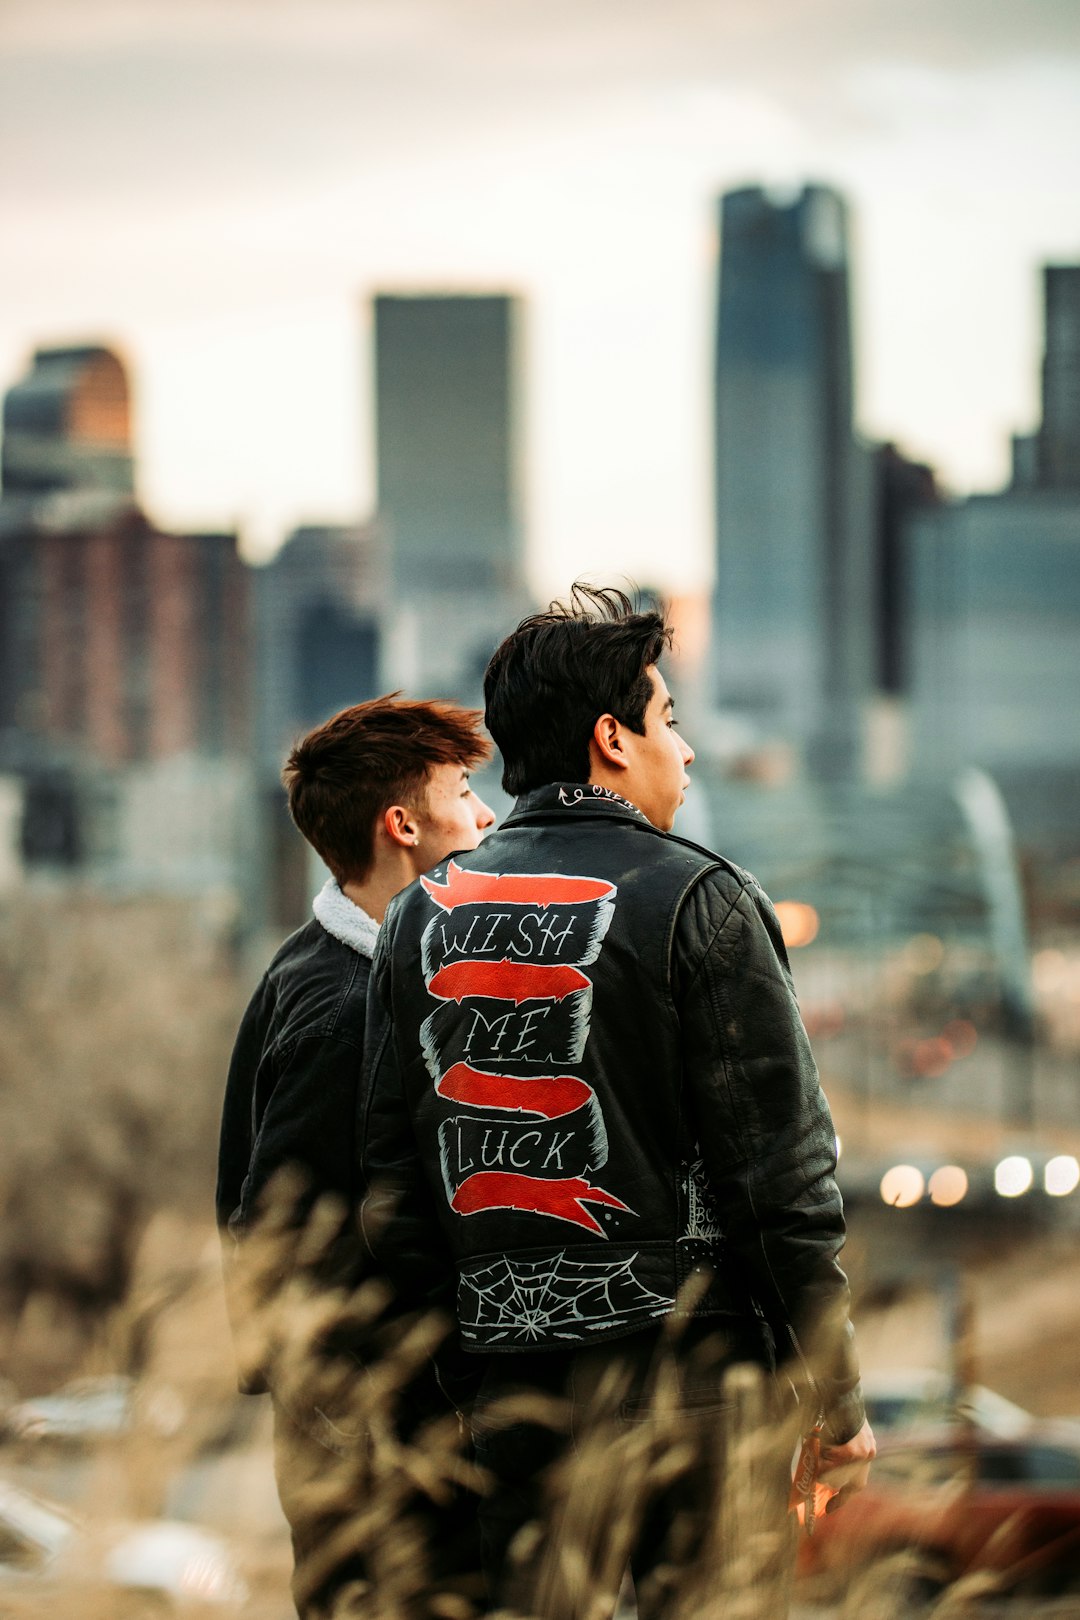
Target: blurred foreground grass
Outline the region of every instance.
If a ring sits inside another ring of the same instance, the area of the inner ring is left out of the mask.
[[[141,1346],[133,1424],[128,1434],[80,1450],[44,1442],[7,1444],[0,1453],[2,1475],[73,1505],[93,1522],[180,1517],[205,1524],[228,1538],[251,1593],[239,1614],[283,1620],[293,1612],[287,1592],[292,1557],[273,1487],[269,1402],[236,1394],[215,1231],[182,1215],[161,1213],[150,1219],[134,1259],[129,1294],[114,1308],[80,1370],[122,1365],[122,1350],[137,1338]],[[378,1441],[370,1453],[328,1461],[313,1510],[337,1522],[338,1541],[325,1545],[328,1562],[359,1546],[377,1577],[377,1589],[343,1597],[336,1613],[379,1620],[463,1620],[477,1612],[466,1596],[433,1591],[409,1512],[417,1483],[435,1495],[464,1468],[453,1423],[428,1431],[419,1453],[403,1453],[390,1420],[396,1401],[437,1334],[419,1323],[381,1369],[357,1390],[310,1354],[312,1341],[342,1315],[378,1317],[378,1290],[358,1299],[319,1299],[294,1280],[275,1301],[256,1333],[274,1335],[280,1368],[295,1398],[352,1404],[354,1416]],[[560,1555],[550,1571],[544,1615],[559,1620],[610,1620],[641,1496],[663,1475],[684,1465],[684,1436],[661,1389],[656,1426],[619,1447],[600,1436],[561,1484],[554,1501]],[[761,1445],[752,1384],[737,1391],[733,1457],[738,1456],[739,1488],[731,1492],[708,1559],[697,1564],[670,1612],[671,1620],[775,1620],[784,1610],[774,1597],[777,1550],[759,1497],[745,1483]],[[998,1316],[987,1323],[989,1343],[1028,1341],[1027,1383],[1011,1382],[1006,1392],[1032,1405],[1040,1384],[1040,1303],[1056,1286],[1059,1324],[1071,1313],[1080,1330],[1080,1291],[1075,1288],[1076,1262],[1063,1268],[1060,1250],[1053,1244],[988,1263],[978,1280],[986,1298],[998,1298]],[[1080,1600],[1002,1604],[959,1590],[922,1612],[899,1606],[890,1587],[875,1593],[862,1584],[842,1607],[796,1607],[800,1620],[895,1620],[907,1613],[1049,1620],[1080,1616]],[[930,1303],[917,1297],[862,1317],[863,1337],[871,1363],[896,1364],[899,1345],[924,1363],[934,1347]],[[81,1588],[8,1595],[0,1585],[0,1615],[135,1616],[140,1600]]]
[[[0,915],[0,1348],[6,1400],[42,1393],[78,1374],[123,1373],[134,1381],[133,1421],[125,1433],[81,1447],[28,1440],[0,1446],[1,1476],[69,1504],[93,1526],[170,1518],[206,1524],[228,1539],[250,1592],[240,1611],[249,1620],[283,1620],[293,1612],[287,1590],[292,1558],[273,1483],[269,1402],[236,1395],[233,1350],[225,1315],[217,1235],[209,1221],[221,1087],[236,1023],[250,987],[212,910],[177,901],[110,901],[66,891],[5,899]],[[359,1402],[358,1415],[377,1445],[326,1470],[318,1510],[342,1506],[341,1535],[359,1537],[376,1586],[342,1601],[338,1612],[378,1620],[463,1620],[475,1611],[467,1593],[437,1593],[424,1573],[423,1549],[406,1523],[417,1487],[438,1494],[469,1471],[452,1421],[426,1434],[424,1447],[402,1450],[389,1419],[410,1372],[431,1344],[423,1325],[357,1390],[326,1388],[339,1374],[311,1356],[311,1346],[336,1313],[374,1311],[374,1300],[319,1299],[301,1285],[266,1295],[271,1313],[254,1331],[273,1340],[283,1375],[297,1392]],[[1037,1412],[1080,1413],[1080,1247],[1075,1234],[1058,1233],[983,1254],[970,1272],[978,1316],[980,1378]],[[600,1438],[558,1492],[556,1553],[544,1590],[553,1620],[610,1620],[642,1494],[685,1463],[686,1436],[661,1388],[655,1425],[624,1446]],[[670,1607],[670,1620],[777,1620],[780,1552],[756,1485],[729,1492],[708,1556],[686,1576]],[[940,1301],[915,1284],[871,1310],[856,1310],[865,1362],[870,1366],[944,1365]],[[111,1620],[164,1612],[157,1597],[97,1591],[87,1582],[29,1590],[0,1579],[0,1614]],[[752,1482],[763,1452],[752,1385],[734,1391],[729,1455]],[[894,1620],[894,1594],[864,1589],[843,1620]],[[1070,1599],[1054,1606],[1009,1606],[1010,1620],[1080,1614]],[[934,1614],[995,1613],[954,1590]],[[857,1294],[867,1287],[856,1220],[849,1252]]]

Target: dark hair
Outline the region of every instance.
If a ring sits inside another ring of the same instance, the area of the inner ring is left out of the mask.
[[[346,708],[306,735],[293,748],[281,773],[293,821],[341,884],[365,878],[373,862],[375,820],[394,803],[421,803],[429,770],[440,764],[459,764],[468,770],[490,756],[490,745],[479,733],[481,714],[443,701],[405,701],[396,693]]]
[[[553,602],[547,611],[527,617],[497,648],[487,667],[484,684],[486,724],[503,757],[503,788],[516,795],[554,781],[588,781],[590,770],[589,742],[597,719],[607,712],[639,734],[645,733],[645,712],[653,691],[647,671],[671,644],[672,632],[658,611],[636,611],[629,597],[619,589],[590,587],[576,582],[567,604]]]

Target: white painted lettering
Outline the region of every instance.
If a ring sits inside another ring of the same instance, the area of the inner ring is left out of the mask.
[[[543,1168],[546,1169],[554,1164],[555,1168],[560,1170],[564,1168],[562,1160],[562,1152],[573,1139],[575,1133],[569,1130],[561,1138],[556,1131],[549,1146],[548,1151],[543,1162]]]
[[[489,1142],[494,1132],[490,1129],[486,1129],[481,1142],[481,1163],[488,1168],[502,1164],[509,1132],[506,1128],[501,1132],[494,1147],[490,1149]]]
[[[527,1054],[530,1047],[534,1045],[536,1037],[532,1032],[534,1021],[546,1019],[551,1009],[550,1005],[539,1008],[525,1010],[520,1016],[520,1026],[517,1040],[511,1050],[511,1056],[523,1056]]]
[[[469,924],[467,931],[461,936],[449,929],[445,923],[440,925],[442,948],[444,958],[454,955],[467,954],[469,941],[476,926],[477,919],[474,915]]]
[[[535,940],[529,936],[530,925],[539,925],[541,920],[538,912],[522,914],[516,921],[516,933],[521,943],[512,938],[508,944],[508,952],[518,957],[527,957],[532,955],[535,948]]]
[[[472,1022],[462,1050],[467,1057],[470,1053],[475,1039],[482,1030],[487,1039],[483,1044],[485,1053],[495,1057],[501,1056],[501,1045],[507,1035],[514,1016],[514,1010],[498,1015],[490,1021],[486,1020],[481,1012],[474,1008],[472,1012]]]
[[[498,930],[499,924],[507,920],[511,914],[505,912],[493,913],[490,919],[490,923],[487,935],[483,943],[478,946],[476,954],[483,955],[492,949],[495,936]]]
[[[557,929],[555,916],[544,920],[541,926],[545,936],[544,949],[551,948],[558,954],[574,929],[577,918],[572,916],[561,930]]]
[[[523,1149],[526,1143],[533,1141],[539,1143],[542,1139],[542,1133],[538,1131],[531,1131],[525,1133],[517,1138],[510,1147],[508,1158],[511,1165],[516,1169],[523,1169],[528,1168],[530,1162],[528,1156],[522,1159],[517,1158],[517,1153]]]

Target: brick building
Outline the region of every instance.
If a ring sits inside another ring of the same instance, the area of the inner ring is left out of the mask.
[[[135,501],[127,381],[121,362],[106,349],[38,350],[28,375],[9,391],[4,404],[3,498],[0,504],[0,578],[2,582],[0,727],[61,748],[65,755],[111,766],[194,753],[216,756],[247,748],[247,575],[233,534],[168,534],[156,529]]]

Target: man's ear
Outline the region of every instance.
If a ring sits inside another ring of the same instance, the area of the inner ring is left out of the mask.
[[[411,849],[419,843],[419,832],[414,815],[409,809],[400,805],[392,805],[384,812],[383,827],[392,845]]]
[[[613,715],[606,713],[599,717],[594,726],[591,742],[595,746],[600,762],[609,767],[619,770],[627,768],[629,763],[623,742],[621,724]]]

